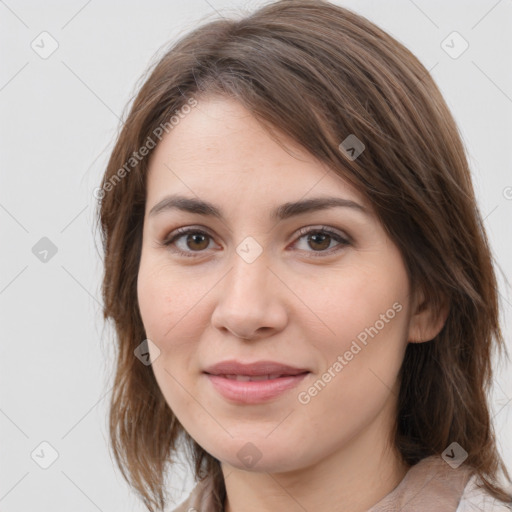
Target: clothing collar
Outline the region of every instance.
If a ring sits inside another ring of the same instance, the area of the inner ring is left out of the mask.
[[[474,470],[470,467],[464,464],[454,469],[438,455],[425,458],[410,468],[400,483],[387,495],[371,508],[367,512],[394,512],[398,510],[402,512],[456,512],[462,493]],[[213,477],[208,476],[195,485],[186,501],[172,512],[188,512],[193,509],[203,512],[224,512],[215,508],[212,497],[213,485]]]

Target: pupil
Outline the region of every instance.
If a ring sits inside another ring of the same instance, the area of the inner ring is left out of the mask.
[[[202,238],[204,243],[205,235],[200,234],[196,234],[194,235],[190,235],[193,241],[193,243],[199,242],[200,245],[201,241],[202,240],[196,240]],[[203,247],[198,247],[201,248]],[[197,246],[196,247],[197,249]]]
[[[322,243],[322,240],[324,243],[326,239],[327,241],[327,245],[325,245],[325,242],[321,248],[324,249],[328,247],[329,245],[329,235],[323,234],[315,234],[310,236],[310,240],[313,240],[314,243]],[[313,239],[318,237],[319,237],[320,237],[321,240],[319,242]]]

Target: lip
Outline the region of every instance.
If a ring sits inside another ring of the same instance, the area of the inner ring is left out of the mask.
[[[243,363],[233,360],[218,363],[205,369],[204,373],[215,389],[225,398],[236,403],[255,404],[270,400],[297,386],[310,372],[306,368],[295,367],[272,361],[259,361],[251,363]],[[235,380],[238,376],[253,377],[261,377],[271,375],[270,379],[253,381],[243,380]]]
[[[257,376],[277,374],[282,375],[297,375],[301,373],[308,372],[307,368],[295,367],[273,361],[265,360],[248,363],[243,363],[236,360],[226,360],[213,365],[206,368],[203,372],[214,375],[236,375]]]

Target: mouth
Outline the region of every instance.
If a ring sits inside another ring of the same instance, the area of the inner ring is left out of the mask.
[[[244,404],[258,404],[276,398],[299,384],[310,372],[309,370],[271,361],[262,361],[246,364],[235,361],[225,361],[207,368],[203,372],[218,393],[224,398],[233,403]]]
[[[227,360],[215,364],[205,369],[204,372],[213,375],[222,375],[228,378],[240,377],[261,377],[263,381],[266,378],[277,378],[283,376],[293,376],[310,371],[305,368],[292,366],[274,361],[258,361],[250,363],[244,363],[234,360]]]
[[[260,375],[252,376],[248,375],[236,374],[226,375],[220,374],[217,376],[232,380],[244,382],[252,382],[259,381],[274,380],[279,378],[291,376],[284,374],[278,374]]]

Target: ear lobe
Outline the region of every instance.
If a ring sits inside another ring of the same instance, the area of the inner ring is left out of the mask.
[[[415,311],[411,317],[409,323],[408,342],[413,343],[420,343],[430,341],[436,337],[445,325],[450,309],[448,301],[445,299],[440,307],[435,310],[433,306],[427,304],[422,293],[420,292]]]

